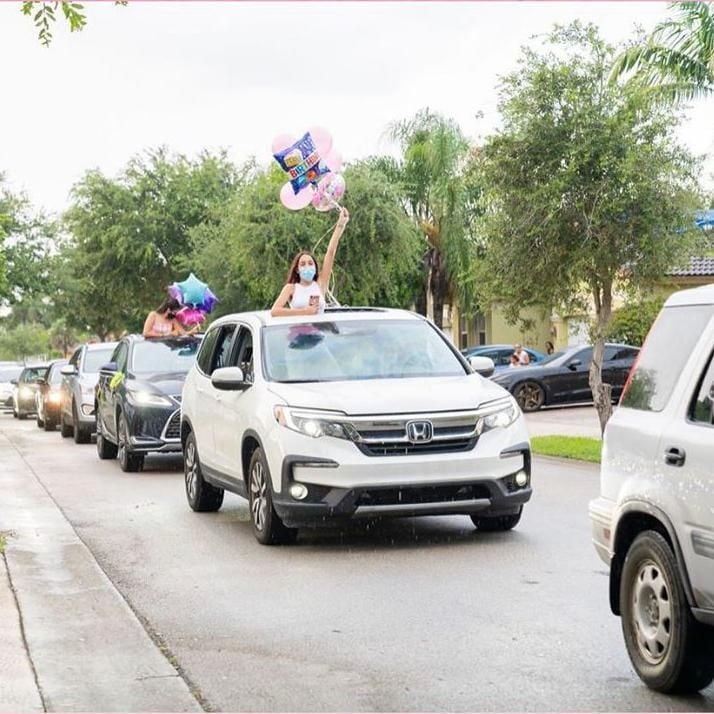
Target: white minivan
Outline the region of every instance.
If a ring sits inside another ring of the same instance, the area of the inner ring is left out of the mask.
[[[341,519],[454,514],[468,515],[479,530],[509,530],[517,524],[531,493],[529,440],[523,416],[511,394],[479,374],[432,323],[411,312],[377,308],[333,308],[320,315],[275,318],[265,311],[224,316],[211,324],[184,387],[181,411],[181,434],[185,463],[185,483],[188,502],[194,511],[214,511],[221,507],[225,489],[248,499],[254,535],[265,544],[293,541],[299,527],[319,525]]]
[[[714,284],[676,293],[668,299],[650,331],[629,378],[619,405],[607,426],[603,443],[600,496],[589,504],[594,544],[600,556],[610,567],[610,605],[614,614],[620,615],[626,648],[636,672],[649,687],[662,692],[694,692],[705,688],[714,678]]]

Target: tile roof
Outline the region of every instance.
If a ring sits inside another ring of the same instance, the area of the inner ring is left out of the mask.
[[[668,275],[673,276],[714,276],[714,257],[691,257],[689,266],[673,268],[668,271]]]

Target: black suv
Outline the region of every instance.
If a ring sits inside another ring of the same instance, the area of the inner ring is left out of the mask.
[[[111,361],[100,369],[96,393],[97,437],[97,452],[100,459],[118,458],[123,471],[138,471],[143,467],[144,457],[149,452],[180,452],[180,407],[183,384],[187,374],[194,362],[201,340],[199,336],[172,338],[145,338],[130,334],[120,341],[111,356]]]

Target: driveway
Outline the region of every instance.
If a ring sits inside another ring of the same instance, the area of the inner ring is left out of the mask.
[[[573,407],[555,407],[543,409],[537,412],[531,413],[525,415],[531,437],[536,436],[558,435],[591,437],[597,439],[601,438],[601,434],[598,417],[594,406],[575,406]]]

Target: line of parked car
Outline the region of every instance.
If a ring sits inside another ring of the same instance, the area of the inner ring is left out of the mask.
[[[516,526],[532,493],[530,445],[522,411],[557,403],[590,399],[586,383],[592,348],[583,346],[552,355],[537,365],[495,372],[494,361],[483,355],[464,356],[426,319],[403,310],[338,308],[313,317],[273,318],[266,311],[227,315],[213,322],[205,336],[149,340],[130,335],[114,345],[84,346],[68,362],[24,368],[13,394],[13,410],[22,419],[33,403],[39,426],[61,425],[62,434],[84,442],[96,419],[98,458],[117,458],[123,471],[140,471],[147,452],[183,452],[184,484],[189,508],[201,513],[219,510],[226,490],[247,498],[254,537],[262,544],[293,543],[299,528],[347,519],[445,514],[466,514],[480,531],[508,531]],[[714,285],[676,294],[667,301],[641,352],[627,345],[607,344],[603,369],[621,403],[608,424],[603,443],[600,497],[589,504],[596,550],[610,569],[610,607],[620,617],[627,650],[637,674],[651,688],[665,692],[695,692],[714,680],[714,314]]]

